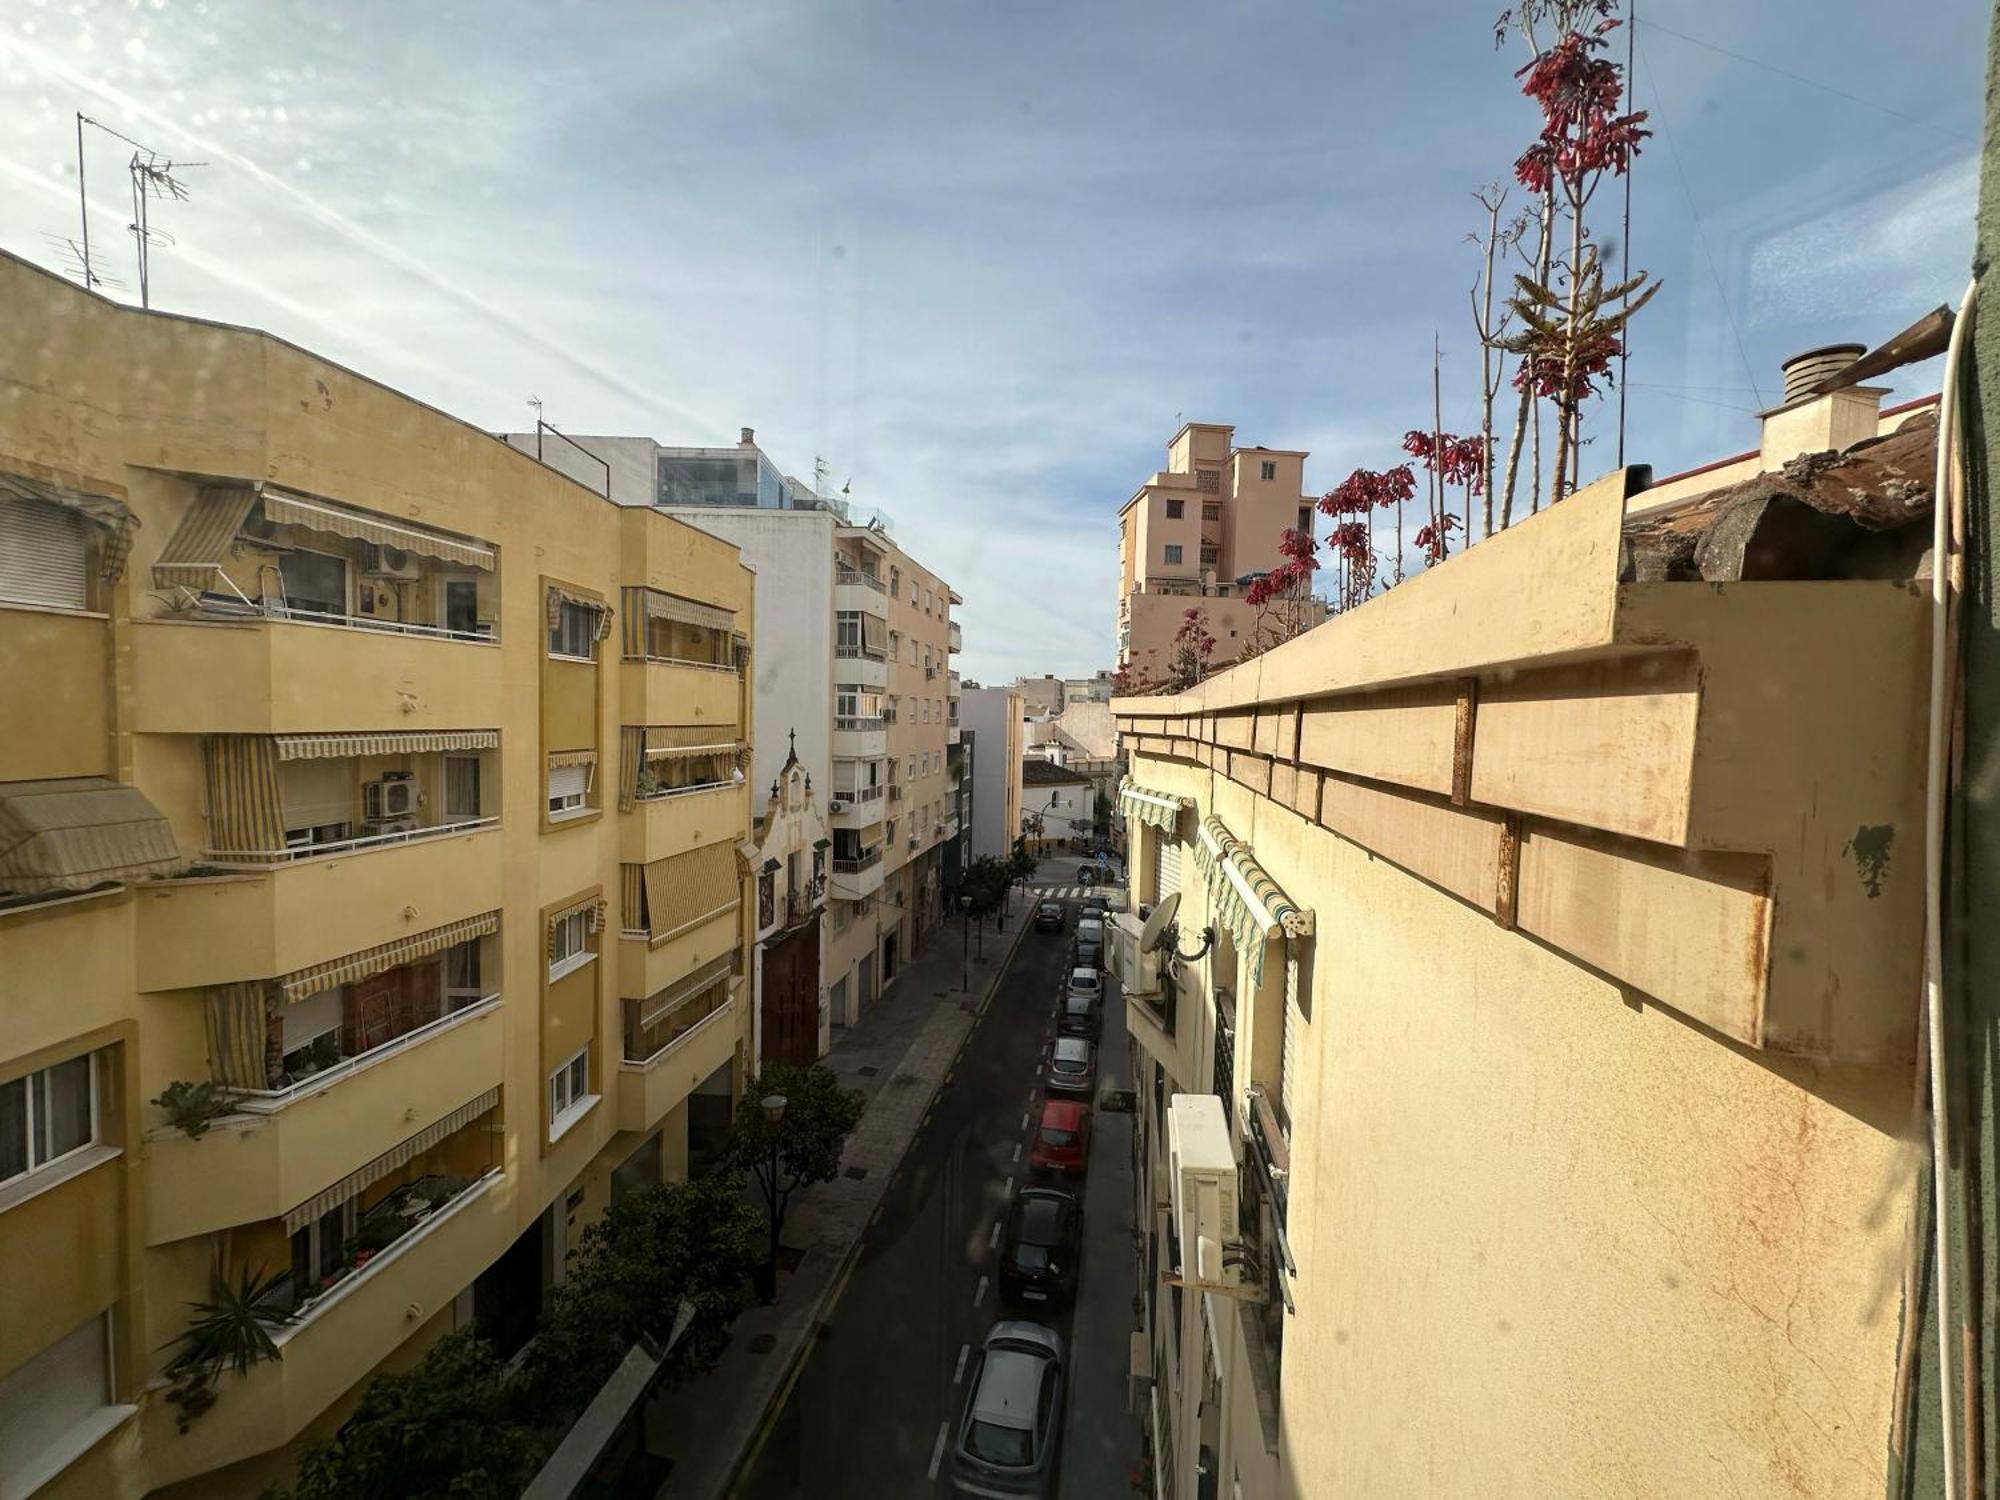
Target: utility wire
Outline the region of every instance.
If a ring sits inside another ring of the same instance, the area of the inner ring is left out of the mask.
[[[1666,144],[1693,220],[1696,238],[1716,289],[1752,390],[1761,408],[1764,401],[1737,322],[1705,232],[1699,210],[1694,201],[1687,175],[1664,116],[1663,98],[1644,55],[1637,54],[1639,66],[1645,73],[1653,99],[1661,137]]]
[[[1885,115],[1958,140],[1976,143],[1976,137],[1903,112],[1760,59],[1741,54],[1662,25],[1650,19],[1644,23],[1648,29],[1665,34],[1747,65],[1759,68]]]

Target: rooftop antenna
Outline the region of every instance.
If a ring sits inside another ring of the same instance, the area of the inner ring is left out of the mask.
[[[542,445],[542,420],[544,404],[539,397],[532,395],[528,398],[527,403],[536,413],[536,456],[539,462],[543,458]]]
[[[44,232],[42,237],[51,250],[63,258],[65,273],[81,281],[88,289],[110,288],[124,290],[128,284],[100,270],[94,257],[87,257],[76,238],[58,233]]]
[[[134,148],[128,167],[132,185],[133,219],[128,228],[136,243],[141,308],[150,308],[150,249],[175,243],[171,235],[150,228],[150,203],[155,197],[184,203],[190,196],[186,185],[174,174],[177,167],[182,170],[209,165],[203,162],[178,163],[80,111],[76,114],[80,210],[82,218],[82,242],[77,251],[86,287],[105,283],[92,264],[90,253],[83,128],[87,124]]]

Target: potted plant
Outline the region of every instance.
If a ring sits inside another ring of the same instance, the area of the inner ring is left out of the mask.
[[[285,1274],[271,1275],[245,1268],[234,1287],[218,1273],[213,1277],[210,1300],[191,1304],[195,1316],[175,1341],[179,1348],[162,1372],[173,1382],[166,1399],[177,1408],[177,1429],[184,1434],[195,1419],[215,1403],[215,1381],[225,1369],[241,1375],[257,1363],[280,1357],[270,1330],[289,1322],[290,1315],[277,1305],[277,1294],[286,1280]]]
[[[214,1120],[233,1111],[227,1090],[212,1081],[195,1082],[180,1080],[172,1083],[152,1101],[166,1112],[170,1123],[195,1139],[206,1133]]]

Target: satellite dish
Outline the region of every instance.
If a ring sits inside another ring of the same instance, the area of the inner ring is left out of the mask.
[[[1167,940],[1168,929],[1173,925],[1180,898],[1178,891],[1165,895],[1143,924],[1139,938],[1139,948],[1141,952],[1150,952],[1164,945]]]

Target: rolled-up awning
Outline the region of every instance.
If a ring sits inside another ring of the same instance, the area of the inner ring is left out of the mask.
[[[560,622],[562,605],[567,604],[592,612],[596,616],[595,637],[600,640],[608,636],[611,628],[613,612],[611,606],[603,599],[552,584],[548,587],[546,603],[548,627],[553,631]]]
[[[395,941],[281,975],[277,982],[284,1001],[295,1002],[340,985],[354,983],[380,973],[438,955],[460,943],[495,933],[498,928],[499,912],[493,911],[400,938]]]
[[[735,908],[741,899],[735,844],[721,841],[646,865],[645,875],[650,939],[656,942],[667,939]]]
[[[423,753],[443,751],[472,751],[496,749],[499,743],[498,730],[467,730],[463,731],[326,733],[275,737],[279,761]]]
[[[0,471],[0,497],[37,501],[75,511],[106,532],[99,567],[99,577],[106,582],[114,582],[122,573],[139,521],[125,503],[112,497],[53,484],[14,473]]]
[[[585,915],[587,928],[592,934],[603,931],[607,914],[607,902],[601,895],[592,895],[549,914],[545,929],[545,951],[553,959],[557,931],[560,925],[572,916]]]
[[[704,965],[641,1003],[638,1017],[640,1029],[650,1029],[683,1003],[698,996],[731,975],[734,959],[734,953],[724,955]]]
[[[650,588],[642,589],[645,612],[648,618],[668,620],[722,632],[732,632],[735,627],[735,610],[704,603]]]
[[[495,566],[494,549],[483,542],[451,535],[410,522],[362,511],[271,485],[262,486],[265,519],[274,524],[293,525],[354,540],[361,540],[489,571]]]
[[[644,730],[644,753],[647,759],[708,754],[733,754],[745,747],[733,724],[708,726],[647,726]]]
[[[225,565],[232,545],[258,498],[258,490],[249,483],[205,484],[153,565],[154,584],[162,589],[185,588],[198,592],[231,592],[246,600],[249,596],[229,579]]]
[[[883,619],[868,613],[861,613],[860,618],[863,651],[878,656],[886,656],[887,646],[887,626]]]
[[[1120,785],[1119,808],[1129,819],[1172,833],[1177,831],[1183,816],[1193,803],[1191,798],[1153,791],[1139,786],[1129,780]]]
[[[294,1233],[345,1202],[496,1107],[499,1101],[499,1087],[487,1090],[458,1107],[432,1125],[405,1140],[286,1213],[283,1223],[288,1234]]]
[[[1247,954],[1253,966],[1253,982],[1261,983],[1264,947],[1271,938],[1312,936],[1312,913],[1293,902],[1257,861],[1249,846],[1234,837],[1218,817],[1210,815],[1200,825],[1194,847],[1195,860],[1206,881],[1211,908],[1240,951]]]
[[[551,751],[548,756],[548,769],[558,769],[577,766],[594,767],[598,759],[598,752],[594,749]]]
[[[0,892],[31,893],[86,890],[105,883],[178,871],[185,864],[166,819],[136,787],[101,777],[0,783]]]

